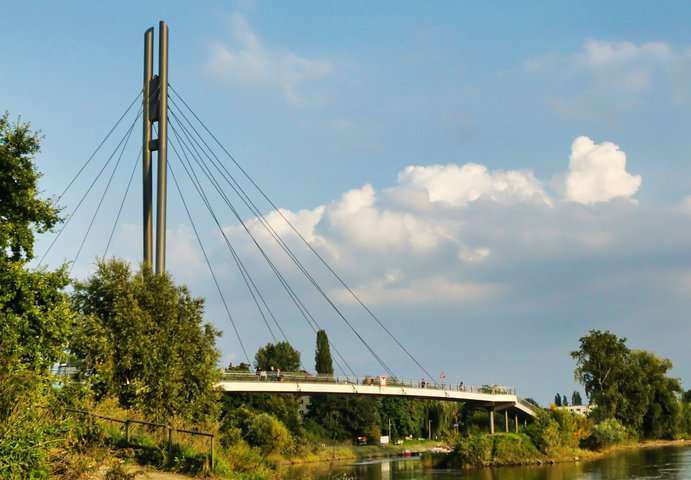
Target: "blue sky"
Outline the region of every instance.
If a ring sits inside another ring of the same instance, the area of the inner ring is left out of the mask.
[[[0,22],[5,68],[0,69],[0,108],[32,122],[46,137],[38,160],[46,193],[57,195],[141,87],[142,31],[164,18],[171,28],[171,82],[273,198],[433,372],[470,383],[492,382],[514,384],[526,395],[545,400],[574,388],[569,352],[590,328],[612,329],[638,348],[647,348],[672,359],[676,375],[691,383],[689,297],[691,293],[690,212],[691,35],[687,29],[688,5],[678,1],[656,5],[639,2],[536,2],[526,5],[498,2],[413,4],[397,2],[244,2],[119,2],[108,6],[85,2],[5,5]],[[178,199],[171,186],[170,272],[208,300],[207,316],[226,332],[220,343],[226,361],[242,359]],[[191,190],[192,208],[250,350],[268,340],[219,236]],[[311,364],[313,336],[299,321],[231,216],[223,212],[224,227],[291,330],[307,364]],[[133,162],[140,133],[138,124],[111,191],[73,273],[86,276],[103,248]],[[359,371],[376,373],[377,366],[275,250],[271,252]],[[312,262],[320,280],[402,376],[420,375]],[[135,182],[110,252],[137,262],[140,250],[139,185]],[[92,215],[101,187],[97,188],[48,258],[52,266],[72,257]],[[97,171],[90,168],[62,202],[69,212]],[[103,164],[115,144],[108,144],[93,165]]]

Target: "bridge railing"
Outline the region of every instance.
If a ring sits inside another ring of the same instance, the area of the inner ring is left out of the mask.
[[[377,376],[340,376],[317,374],[311,374],[303,372],[289,372],[267,371],[249,372],[225,371],[222,375],[222,381],[246,381],[255,382],[259,381],[272,382],[319,383],[383,386],[432,389],[448,391],[459,391],[477,393],[500,394],[516,395],[515,388],[495,384],[477,385],[467,385],[462,382],[456,383],[437,383],[424,380],[416,380]]]
[[[531,402],[529,402],[521,398],[518,398],[518,403],[519,403],[528,409],[535,412],[541,409],[540,408],[540,407]]]

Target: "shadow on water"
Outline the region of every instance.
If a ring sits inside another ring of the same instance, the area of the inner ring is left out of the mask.
[[[446,480],[462,478],[469,480],[613,480],[634,479],[691,480],[691,447],[664,447],[626,451],[597,461],[576,463],[566,463],[544,466],[532,466],[485,468],[469,470],[437,469],[425,469],[419,458],[406,458],[386,459],[352,464],[316,465],[291,468],[285,472],[284,478],[291,480],[304,479],[323,480]]]

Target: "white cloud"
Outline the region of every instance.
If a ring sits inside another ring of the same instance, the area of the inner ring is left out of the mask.
[[[584,204],[590,204],[608,201],[616,197],[630,198],[639,190],[642,180],[639,175],[632,175],[626,171],[626,155],[618,146],[610,142],[596,144],[589,137],[581,136],[574,140],[571,147],[571,153],[568,173],[566,177],[566,199]]]
[[[628,64],[645,61],[664,62],[669,61],[677,55],[674,51],[671,46],[663,42],[651,42],[636,44],[627,41],[617,42],[607,41],[589,40],[584,43],[583,51],[580,55],[584,63],[592,67],[597,67]]]
[[[656,77],[662,77],[666,80],[673,80],[670,76],[674,72],[689,66],[690,57],[687,52],[677,51],[668,44],[663,42],[650,42],[638,44],[630,42],[619,42],[588,40],[580,53],[576,55],[576,64],[590,70],[600,84],[615,89],[620,93],[626,92],[634,94],[639,93],[650,88]]]
[[[639,208],[632,202],[607,204],[613,198],[631,198],[640,187],[641,179],[626,172],[626,155],[611,142],[595,143],[587,137],[578,137],[573,142],[569,168],[563,177],[565,202],[555,202],[532,172],[527,170],[495,170],[473,163],[405,167],[398,175],[398,184],[379,192],[370,184],[346,192],[333,202],[297,212],[280,210],[325,258],[354,283],[353,287],[372,303],[401,304],[405,303],[482,301],[505,294],[510,288],[497,278],[473,277],[479,272],[494,272],[516,263],[542,262],[564,256],[597,254],[614,251],[629,239],[614,227],[619,218],[631,218]],[[249,219],[248,225],[278,264],[294,270],[287,258],[256,219]],[[265,216],[287,243],[304,252],[294,233],[275,211]],[[240,227],[230,225],[225,231],[247,245],[246,255],[253,251]],[[575,203],[603,205],[597,210],[582,210]]]
[[[409,212],[383,207],[376,204],[376,193],[371,185],[366,185],[361,188],[346,192],[339,201],[332,204],[325,210],[324,227],[332,234],[356,246],[372,250],[423,251],[434,249],[448,236],[443,227],[429,223],[424,218]]]
[[[388,277],[359,286],[355,291],[359,298],[364,302],[372,306],[387,305],[409,306],[422,303],[455,305],[486,301],[491,298],[495,298],[502,293],[503,286],[499,284],[449,281],[446,277],[426,277],[414,282],[406,283],[392,282]],[[352,304],[356,301],[344,290],[335,291],[338,301],[348,304]]]
[[[328,75],[332,70],[332,65],[327,61],[309,59],[289,51],[266,48],[241,14],[234,14],[231,19],[231,32],[236,45],[230,46],[220,43],[213,45],[207,67],[208,71],[219,79],[237,84],[279,89],[287,101],[294,105],[303,105],[315,99],[315,95],[308,95],[303,88],[305,84],[318,80]]]
[[[426,191],[431,202],[445,202],[454,206],[464,206],[481,198],[487,198],[502,204],[537,201],[547,204],[551,202],[542,185],[535,177],[532,172],[511,170],[507,171],[489,171],[487,167],[472,162],[461,166],[455,164],[423,166],[407,166],[398,176],[400,183],[422,189]]]
[[[581,48],[573,52],[557,52],[530,59],[523,63],[524,70],[532,75],[539,75],[546,83],[540,90],[549,92],[545,102],[560,114],[573,117],[611,121],[621,116],[632,115],[632,111],[641,111],[648,116],[651,110],[658,111],[663,104],[678,108],[691,102],[691,97],[688,92],[688,85],[691,80],[691,48],[658,41],[643,42],[617,41],[591,39],[583,42]]]

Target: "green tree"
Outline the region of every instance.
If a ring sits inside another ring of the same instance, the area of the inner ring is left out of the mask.
[[[258,350],[255,356],[255,366],[257,370],[264,370],[279,369],[288,372],[294,372],[300,370],[300,353],[287,342],[283,341],[275,344],[269,343]]]
[[[50,230],[60,221],[59,212],[53,202],[39,197],[37,183],[40,175],[34,164],[34,156],[40,151],[40,136],[32,131],[30,123],[11,124],[7,112],[0,117],[0,259],[16,261],[33,259],[34,232],[42,233]]]
[[[555,406],[560,407],[562,406],[562,399],[560,394],[558,392],[556,395],[555,393],[554,402]]]
[[[285,426],[273,416],[266,413],[260,413],[252,418],[248,425],[246,437],[250,445],[257,446],[266,454],[284,451],[290,443],[291,439],[290,434]]]
[[[54,416],[48,368],[63,356],[74,316],[63,288],[69,283],[64,267],[54,272],[27,269],[27,263],[34,258],[34,234],[49,231],[60,221],[59,212],[52,201],[41,198],[37,185],[40,175],[34,163],[34,157],[39,151],[40,139],[27,123],[10,123],[8,114],[0,115],[0,478],[48,478],[48,449],[59,446],[64,440],[61,436],[65,426],[60,418]]]
[[[214,345],[219,332],[203,320],[203,300],[192,297],[185,286],[176,286],[168,274],[156,275],[146,268],[136,274],[132,273],[128,264],[118,260],[98,262],[96,272],[84,282],[76,282],[73,297],[74,308],[81,314],[69,349],[80,363],[83,377],[90,382],[97,397],[115,395],[123,406],[139,408],[152,417],[162,419],[176,415],[196,421],[216,416],[218,406],[218,398],[214,385],[218,377],[216,363],[219,355]]]
[[[562,406],[567,406],[569,405],[568,402],[566,395],[562,395],[562,402],[561,400]]]
[[[381,399],[380,417],[387,426],[390,418],[392,425],[392,431],[394,438],[399,438],[411,435],[415,437],[421,437],[426,415],[424,406],[422,401],[412,401],[404,398],[386,397]]]
[[[231,362],[225,369],[226,372],[250,372],[251,368],[251,367],[248,363],[242,362],[237,365],[233,365]]]
[[[572,397],[571,404],[575,406],[581,406],[582,404],[582,399],[579,391],[575,391],[572,393]]]
[[[587,393],[595,407],[591,416],[600,421],[612,418],[641,436],[651,438],[672,437],[682,429],[682,413],[679,398],[682,391],[679,380],[666,376],[673,364],[668,360],[659,358],[650,352],[629,350],[625,344],[625,339],[619,338],[609,332],[591,331],[588,336],[581,338],[581,348],[571,354],[577,361],[576,377],[584,384]]]
[[[626,340],[615,335],[608,331],[591,330],[587,336],[580,338],[580,348],[570,354],[577,364],[575,375],[576,380],[583,384],[587,395],[596,407],[595,415],[600,418],[610,418],[620,411],[626,401],[621,387],[626,378],[628,358],[630,351],[625,344]]]
[[[54,272],[28,270],[25,265],[34,258],[34,234],[51,230],[60,220],[58,210],[52,201],[40,198],[37,183],[40,175],[34,164],[34,157],[40,149],[40,139],[28,123],[10,123],[8,113],[0,116],[0,374],[28,370],[39,373],[44,372],[62,356],[73,317],[67,298],[63,291],[69,281],[64,268]]]
[[[681,385],[678,379],[668,377],[667,373],[672,367],[672,362],[667,359],[661,359],[649,352],[641,351],[632,351],[632,361],[636,366],[639,374],[636,382],[645,388],[638,389],[645,395],[631,399],[646,405],[642,420],[641,432],[645,437],[654,438],[673,437],[677,430],[681,408],[678,398],[682,391]]]
[[[691,389],[687,390],[683,393],[683,401],[689,403],[691,403]]]
[[[318,374],[333,375],[334,371],[331,357],[329,341],[326,332],[323,330],[318,330],[316,338],[315,363],[315,369]]]

